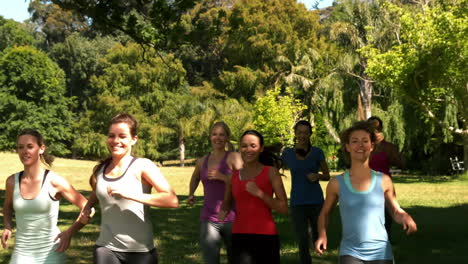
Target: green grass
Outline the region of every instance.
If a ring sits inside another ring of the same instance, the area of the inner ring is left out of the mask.
[[[393,248],[397,263],[468,263],[468,174],[457,178],[449,176],[427,176],[397,175],[394,179],[398,198],[401,205],[415,218],[419,231],[414,235],[406,236],[399,225],[393,225],[394,244]],[[189,264],[202,263],[198,244],[199,212],[202,205],[202,186],[197,191],[197,203],[192,207],[187,207],[185,203],[188,193],[188,186],[193,167],[162,167],[161,170],[178,194],[180,205],[179,209],[151,209],[151,216],[154,226],[154,238],[160,257],[160,264],[179,263]],[[94,243],[99,233],[100,215],[98,211],[95,218],[73,238],[72,245],[67,251],[68,263],[92,263],[92,254]],[[88,195],[90,190],[88,179],[95,162],[78,160],[57,159],[52,169],[69,180],[83,194]],[[280,235],[282,263],[298,263],[297,249],[288,216],[275,215]],[[329,231],[329,251],[322,256],[313,255],[314,263],[337,263],[338,248],[341,231],[338,209],[335,209],[330,220]],[[0,153],[0,188],[1,206],[3,206],[5,178],[13,173],[21,170],[22,166],[15,154],[9,153]],[[62,200],[59,225],[62,230],[71,224],[78,214],[77,208]],[[9,243],[9,250],[0,250],[0,263],[7,263],[14,243],[14,238]],[[286,171],[285,186],[288,193],[290,188],[290,174]],[[326,182],[321,185],[325,188]],[[0,227],[3,229],[3,220]]]

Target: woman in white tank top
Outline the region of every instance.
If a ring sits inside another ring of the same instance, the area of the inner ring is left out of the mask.
[[[86,199],[78,192],[63,178],[51,171],[42,169],[41,161],[50,167],[53,158],[45,153],[45,145],[41,134],[34,130],[26,129],[19,134],[17,141],[17,152],[24,167],[24,171],[11,175],[6,182],[6,193],[3,210],[4,218],[4,229],[1,240],[3,248],[7,248],[7,240],[11,238],[13,226],[12,219],[14,211],[16,218],[16,230],[15,247],[9,264],[23,263],[34,264],[56,264],[65,263],[65,256],[63,252],[67,249],[70,243],[71,236],[79,230],[84,225],[79,221],[86,222],[88,219],[79,219],[69,228],[62,233],[57,226],[59,207],[59,200],[62,196],[81,209],[86,205]]]
[[[148,159],[142,158],[135,158],[131,156],[132,147],[137,141],[137,121],[129,114],[119,114],[112,118],[108,134],[107,145],[111,156],[96,166],[90,179],[90,183],[93,190],[89,198],[88,203],[82,213],[84,217],[90,216],[92,206],[99,202],[101,209],[101,231],[94,250],[94,263],[102,264],[139,263],[157,263],[157,255],[154,247],[152,225],[148,214],[149,206],[168,208],[178,208],[178,199],[175,193],[156,165]],[[151,193],[151,188],[155,188],[156,193]]]

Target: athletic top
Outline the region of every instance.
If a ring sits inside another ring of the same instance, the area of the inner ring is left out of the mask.
[[[46,177],[50,170],[46,170],[44,176],[41,188],[37,196],[32,199],[23,199],[20,190],[20,179],[23,173],[15,173],[15,182],[13,194],[13,207],[15,212],[16,224],[16,228],[15,247],[9,264],[22,264],[26,263],[31,264],[47,263],[48,264],[65,263],[65,254],[54,251],[60,241],[53,241],[60,232],[57,224],[59,209],[59,201],[52,199],[49,193],[52,187],[50,181],[50,177]]]
[[[277,229],[272,216],[271,210],[264,201],[259,198],[252,195],[246,191],[246,183],[253,180],[256,184],[266,195],[273,196],[273,188],[270,182],[269,175],[270,166],[264,166],[260,173],[254,178],[250,180],[241,180],[240,178],[239,171],[235,171],[232,177],[232,191],[236,207],[236,217],[234,221],[232,233],[253,234],[257,234],[274,235],[278,234]]]
[[[204,221],[216,222],[219,223],[218,216],[220,209],[224,199],[225,187],[225,183],[220,180],[209,180],[207,175],[208,173],[208,160],[210,156],[210,152],[205,159],[202,165],[200,176],[200,178],[204,188],[204,203],[201,214],[200,218]],[[217,166],[217,170],[222,173],[226,175],[231,175],[232,171],[228,166],[226,161],[228,156],[230,152],[227,151],[223,158]],[[235,219],[235,214],[232,209],[226,217],[224,222],[231,222]]]
[[[371,153],[370,159],[369,161],[369,165],[371,169],[389,175],[391,178],[390,169],[390,159],[385,151],[381,151],[377,153]],[[380,144],[388,144],[384,139]]]
[[[149,206],[142,203],[126,199],[116,195],[112,197],[108,194],[107,190],[108,186],[123,188],[136,194],[147,194],[151,193],[151,186],[142,183],[140,178],[136,175],[137,166],[131,166],[137,159],[133,158],[124,174],[117,178],[107,178],[104,174],[107,165],[104,166],[97,175],[96,188],[96,194],[100,204],[101,210],[101,230],[96,245],[108,248],[114,251],[125,252],[148,252],[154,248],[152,223],[149,214]]]
[[[382,187],[382,174],[374,171],[371,172],[371,183],[369,189],[361,192],[354,189],[349,178],[349,171],[336,177],[339,183],[339,206],[343,231],[340,247],[340,255],[350,255],[365,261],[378,260],[393,260],[392,248],[385,229],[385,216],[384,218],[385,202],[384,193]]]
[[[318,181],[312,182],[307,178],[307,174],[312,173],[318,173],[320,168],[320,164],[325,158],[323,151],[319,148],[315,147],[311,147],[310,151],[307,155],[304,160],[297,159],[296,154],[293,148],[286,148],[283,152],[281,156],[285,164],[290,168],[292,180],[290,199],[290,206],[313,204],[322,204],[324,201],[322,189]]]

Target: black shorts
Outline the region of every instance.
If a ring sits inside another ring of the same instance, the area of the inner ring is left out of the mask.
[[[279,239],[278,235],[270,235],[248,234],[241,234],[233,233],[232,236],[232,250],[233,264],[279,264],[280,262],[280,246]]]

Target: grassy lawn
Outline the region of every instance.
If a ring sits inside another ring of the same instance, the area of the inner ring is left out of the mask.
[[[411,236],[406,236],[399,225],[393,225],[394,244],[393,248],[397,263],[468,263],[468,176],[456,179],[446,176],[428,176],[398,175],[394,178],[399,202],[414,218],[418,225],[419,232]],[[196,205],[188,208],[185,203],[188,193],[188,186],[193,167],[162,167],[161,170],[178,194],[180,205],[179,209],[150,209],[155,231],[154,238],[160,257],[160,264],[179,263],[189,264],[202,263],[198,242],[199,211],[202,205],[202,189],[201,184],[196,193],[198,197]],[[84,228],[75,236],[67,253],[69,257],[68,263],[92,263],[92,251],[99,232],[100,215],[98,211],[94,220]],[[52,169],[69,180],[82,194],[89,195],[90,188],[87,182],[95,162],[77,160],[57,159]],[[276,215],[275,219],[280,233],[282,263],[298,263],[297,249],[288,216]],[[314,255],[314,263],[337,263],[338,246],[341,232],[339,214],[337,208],[330,219],[328,252],[322,256]],[[15,153],[0,153],[0,188],[1,206],[3,206],[5,179],[13,173],[21,170],[22,166]],[[59,225],[62,230],[73,222],[78,213],[77,208],[62,200],[59,221]],[[9,243],[9,250],[0,250],[0,263],[7,263],[14,243],[14,238]],[[286,172],[285,184],[288,194],[290,187],[290,172]],[[326,183],[322,183],[322,187],[326,188]],[[3,220],[0,227],[3,231]]]

